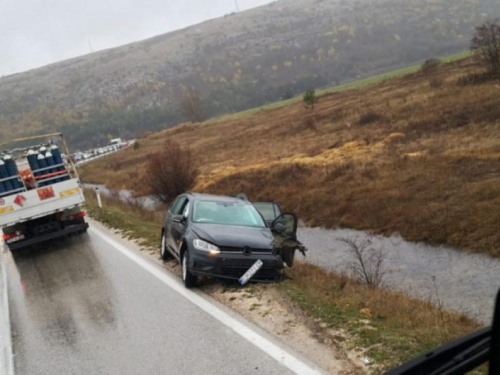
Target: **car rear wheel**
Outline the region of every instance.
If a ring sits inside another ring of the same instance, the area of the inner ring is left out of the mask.
[[[182,261],[182,277],[184,284],[186,288],[191,288],[197,285],[197,276],[192,274],[191,273],[188,267],[189,261],[189,255],[188,251],[183,252]]]
[[[162,236],[161,243],[160,253],[162,260],[166,260],[164,261],[171,259],[171,256],[167,249],[166,244],[166,239],[165,234],[166,233],[162,232]]]

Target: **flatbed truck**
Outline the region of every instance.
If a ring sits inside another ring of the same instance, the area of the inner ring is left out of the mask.
[[[53,164],[32,170],[27,156],[41,148],[56,149],[57,145],[53,141],[58,139],[65,150],[65,155],[70,155],[66,142],[62,133],[50,134],[20,139],[0,144],[2,150],[7,144],[22,143],[24,147],[6,151],[7,154],[15,160],[18,174],[0,179],[0,183],[16,180],[17,189],[0,193],[0,229],[2,229],[4,242],[11,251],[39,244],[60,237],[87,232],[88,224],[85,220],[85,211],[81,208],[85,202],[83,191],[76,167],[69,156],[63,156],[58,164]],[[43,139],[47,142],[33,145],[33,142],[39,142]]]

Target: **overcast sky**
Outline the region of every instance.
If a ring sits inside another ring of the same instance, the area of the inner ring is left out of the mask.
[[[0,76],[23,71],[90,52],[89,40],[94,51],[113,47],[140,40],[191,25],[235,11],[235,0],[51,0],[0,0]],[[241,11],[268,3],[273,0],[237,0]]]

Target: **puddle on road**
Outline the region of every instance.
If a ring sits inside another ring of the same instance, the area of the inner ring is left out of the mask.
[[[300,227],[298,237],[309,249],[306,261],[337,272],[347,271],[350,259],[346,245],[340,239],[371,239],[373,247],[382,249],[386,254],[386,267],[388,271],[384,278],[384,286],[391,289],[401,291],[416,298],[437,303],[438,298],[443,307],[465,313],[469,316],[486,324],[490,323],[493,312],[494,301],[500,285],[500,261],[485,255],[474,254],[443,246],[436,246],[405,241],[397,234],[390,237],[374,236],[362,231],[347,229],[338,229],[334,230]],[[132,200],[143,205],[147,209],[154,210],[159,203],[152,197],[133,198],[132,191],[120,190],[118,194],[123,201]],[[112,194],[104,185],[83,184],[87,188],[99,187],[102,194]]]

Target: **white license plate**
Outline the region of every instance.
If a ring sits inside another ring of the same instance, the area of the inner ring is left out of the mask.
[[[7,244],[10,244],[18,241],[26,239],[24,235],[19,235],[21,236],[14,237],[6,241]]]
[[[259,259],[239,280],[240,285],[244,285],[262,268],[263,264],[263,262]]]

